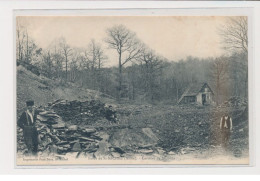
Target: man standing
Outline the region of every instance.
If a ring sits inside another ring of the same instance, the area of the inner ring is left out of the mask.
[[[110,124],[115,123],[117,123],[116,110],[115,112],[110,104],[108,107],[104,107],[106,108],[105,111],[105,116],[107,120],[108,120]]]
[[[19,120],[18,121],[18,126],[23,129],[23,134],[25,143],[28,149],[29,154],[36,155],[37,155],[38,147],[38,134],[37,129],[35,125],[37,117],[36,112],[33,107],[34,105],[34,101],[29,100],[31,101],[26,101],[27,110],[24,112],[22,114]]]
[[[223,148],[227,149],[228,143],[229,143],[230,135],[232,128],[232,118],[227,114],[229,113],[225,113],[223,117],[221,117],[220,124],[221,134],[222,142],[221,144]]]

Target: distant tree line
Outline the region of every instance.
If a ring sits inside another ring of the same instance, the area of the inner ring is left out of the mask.
[[[114,97],[119,101],[146,102],[154,103],[161,102],[166,102],[175,104],[188,86],[192,83],[206,82],[213,88],[215,95],[217,104],[231,96],[247,97],[248,70],[247,41],[247,32],[245,33],[247,26],[245,19],[242,18],[237,20],[231,20],[231,23],[219,30],[220,34],[223,38],[223,43],[228,51],[233,52],[225,56],[203,59],[190,56],[185,59],[172,61],[158,55],[138,38],[136,34],[123,25],[116,25],[106,30],[107,35],[102,44],[93,39],[89,43],[87,47],[78,48],[72,47],[67,43],[65,38],[60,38],[56,39],[45,49],[38,47],[35,41],[31,38],[26,28],[22,26],[17,21],[16,42],[16,52],[17,62],[24,62],[34,65],[40,69],[41,74],[49,78],[57,80],[62,84],[72,82],[80,86],[99,91]],[[105,51],[105,47],[114,50],[118,56],[118,66],[109,68],[104,67],[104,63],[108,58]],[[231,30],[241,31],[241,36],[236,36],[237,40],[232,43],[234,34]],[[241,46],[238,45],[240,41]]]

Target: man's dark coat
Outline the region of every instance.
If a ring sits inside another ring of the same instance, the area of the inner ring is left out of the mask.
[[[33,121],[32,121],[30,116],[26,111],[24,112],[23,112],[20,118],[17,123],[19,127],[23,129],[23,134],[25,143],[30,151],[37,152],[38,142],[38,133],[36,128],[35,125],[37,117],[37,115],[36,113],[32,114],[33,116]]]

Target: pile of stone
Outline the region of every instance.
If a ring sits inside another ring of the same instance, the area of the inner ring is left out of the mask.
[[[22,129],[18,127],[17,130],[17,149],[18,153],[19,151],[23,152],[26,151],[27,148],[24,142],[23,137],[23,130]]]
[[[42,110],[37,117],[36,127],[39,134],[38,138],[39,142],[38,150],[40,154],[67,154],[68,152],[93,153],[97,151],[99,146],[99,143],[102,139],[97,132],[100,130],[90,126],[86,121],[94,122],[100,119],[106,120],[110,122],[116,122],[116,117],[115,112],[112,107],[106,105],[100,101],[94,100],[82,102],[77,101],[58,100],[52,103],[49,103],[48,107]],[[18,151],[25,152],[27,148],[23,140],[23,134],[22,129],[18,128],[17,132],[18,134],[18,148],[17,146]],[[80,122],[85,122],[85,124],[80,124],[76,124]]]
[[[247,100],[243,99],[239,97],[232,97],[219,106],[220,107],[236,107],[247,106]]]
[[[98,100],[84,101],[76,101],[58,100],[52,103],[49,103],[49,107],[53,110],[60,116],[62,117],[65,122],[70,121],[76,124],[78,124],[82,122],[86,122],[86,123],[90,122],[94,122],[102,118],[104,118],[111,122],[116,122],[117,120],[116,113],[112,108],[112,106],[109,106],[105,104]]]
[[[39,133],[39,151],[48,154],[52,153],[61,154],[65,154],[69,152],[95,152],[98,148],[98,142],[103,139],[97,133],[96,129],[92,128],[79,127],[76,125],[66,125],[60,116],[53,112],[49,111],[44,111],[46,112],[41,112],[38,116],[39,120],[37,124],[37,129]]]

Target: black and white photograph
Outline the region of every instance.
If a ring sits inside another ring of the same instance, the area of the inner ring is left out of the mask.
[[[15,35],[16,103],[16,162],[17,166],[62,165],[119,165],[177,165],[181,164],[196,165],[249,165],[249,90],[248,77],[249,73],[248,16],[84,16],[52,16],[20,15],[15,17]]]

